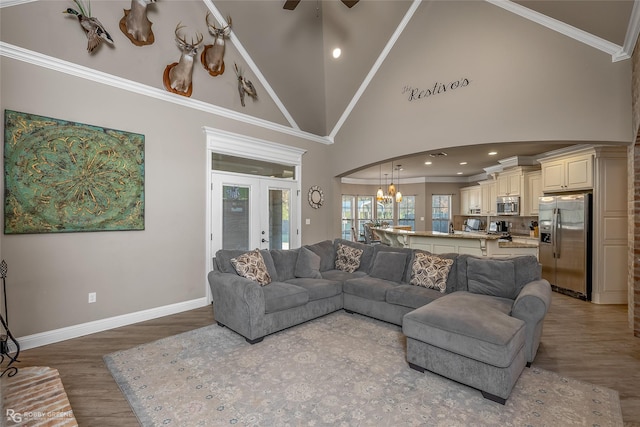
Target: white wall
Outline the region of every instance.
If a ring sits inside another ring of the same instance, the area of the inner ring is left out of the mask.
[[[303,225],[303,244],[329,237],[330,220],[328,214],[332,201],[318,211],[306,204],[306,192],[312,184],[330,189],[333,182],[322,165],[327,163],[327,146],[269,131],[111,87],[99,84],[3,57],[1,61],[2,74],[0,103],[2,108],[145,134],[145,231],[21,235],[3,235],[0,249],[9,266],[8,287],[12,332],[19,337],[205,297],[207,264],[205,257],[206,139],[202,127],[208,126],[306,149],[302,167],[302,216],[311,219],[311,225]],[[97,292],[97,302],[89,305],[86,297],[89,292]]]
[[[332,147],[332,174],[337,175],[390,158],[448,147],[498,142],[524,141],[627,142],[632,141],[631,120],[630,60],[613,63],[609,55],[505,11],[486,2],[468,1],[436,1],[422,3],[337,136]],[[430,89],[437,83],[450,83],[469,79],[467,86],[411,101],[402,88],[409,86],[423,90]]]

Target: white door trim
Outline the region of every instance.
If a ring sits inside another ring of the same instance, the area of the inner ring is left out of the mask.
[[[203,130],[206,135],[206,175],[207,179],[206,192],[206,199],[205,250],[206,255],[205,272],[205,290],[208,303],[212,301],[212,297],[207,278],[208,273],[212,270],[212,264],[213,254],[211,249],[212,227],[212,170],[212,154],[217,153],[278,163],[295,167],[296,186],[297,196],[301,193],[302,156],[306,150],[217,129],[205,126]],[[301,197],[295,197],[296,204],[295,208],[298,213],[296,220],[296,230],[301,230]],[[300,234],[296,234],[296,239],[294,247],[300,246],[301,238]]]

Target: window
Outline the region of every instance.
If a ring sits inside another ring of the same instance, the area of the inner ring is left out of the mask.
[[[342,194],[342,202],[341,237],[346,240],[362,240],[364,235],[364,224],[372,222],[381,223],[385,223],[389,225],[398,224],[411,226],[415,231],[415,202],[416,196],[403,196],[402,202],[396,204],[395,201],[391,199],[387,199],[383,201],[377,201],[375,196],[348,195]],[[397,204],[398,211],[394,212]],[[353,229],[356,235],[354,239]]]
[[[411,230],[415,230],[415,196],[403,196],[402,201],[398,205],[398,225],[411,226]]]
[[[386,199],[382,201],[376,201],[376,219],[380,222],[386,222],[393,225],[394,215],[394,201],[390,199]]]
[[[438,195],[434,194],[432,197],[432,231],[448,232],[451,218],[451,195]]]

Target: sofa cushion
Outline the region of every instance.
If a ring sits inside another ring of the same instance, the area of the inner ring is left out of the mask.
[[[369,300],[378,301],[386,301],[386,295],[388,290],[400,286],[398,283],[393,282],[368,276],[365,276],[348,280],[343,283],[343,292],[361,297]]]
[[[423,253],[417,253],[414,258],[412,268],[412,273],[410,283],[412,285],[436,289],[443,293],[446,291],[448,275],[453,263],[452,259],[441,258],[437,256]]]
[[[537,258],[532,255],[526,255],[499,259],[504,260],[509,260],[514,262],[516,294],[529,282],[541,279],[541,266]],[[468,291],[467,267],[469,259],[481,259],[485,260],[493,258],[479,257],[461,253],[458,257],[454,266],[457,272],[457,285],[455,290],[461,290]]]
[[[374,261],[371,267],[369,275],[376,278],[397,282],[401,282],[403,278],[405,270],[405,267],[408,256],[407,252],[383,251],[378,251],[375,256]]]
[[[406,254],[405,270],[403,273],[402,279],[400,281],[408,283],[410,278],[410,268],[409,263],[412,258],[413,250],[409,248],[393,247],[382,244],[373,246],[373,260],[381,252],[398,252]],[[376,265],[373,261],[370,270]]]
[[[472,293],[490,295],[505,298],[515,299],[516,295],[514,263],[510,260],[484,259],[468,258],[467,265],[468,291]]]
[[[300,278],[322,278],[320,270],[321,257],[307,248],[302,247],[299,251],[295,267],[294,276]]]
[[[272,280],[260,251],[256,249],[256,250],[248,252],[230,260],[234,268],[239,275],[246,278],[257,282],[262,286],[268,285]]]
[[[331,297],[342,294],[342,282],[323,279],[307,278],[295,278],[287,281],[287,282],[306,289],[309,295],[309,301],[313,301]]]
[[[274,279],[282,282],[295,277],[295,268],[300,249],[271,249],[269,252],[273,260],[274,265],[277,272],[277,278]]]
[[[335,268],[342,271],[349,272],[353,272],[357,270],[360,265],[363,250],[345,245],[339,243],[336,253]]]
[[[457,263],[458,265],[459,254],[455,253],[443,253],[436,255],[440,258],[449,259],[453,260],[453,263],[449,271],[449,272],[446,284],[446,289],[445,293],[450,293],[459,290],[467,290],[466,281],[466,274],[465,277],[464,289],[461,289],[459,285]],[[417,254],[428,254],[433,255],[431,252],[413,248],[411,257],[407,266],[405,283],[410,283],[413,265],[413,263]]]
[[[329,240],[326,240],[310,245],[303,246],[320,256],[321,260],[320,267],[320,271],[323,272],[327,270],[331,270],[335,268],[335,249],[333,241]]]
[[[417,308],[427,304],[435,300],[436,299],[444,296],[444,294],[434,289],[404,284],[387,290],[386,295],[386,302],[393,304],[411,308]]]
[[[358,242],[355,242],[339,238],[334,240],[334,246],[336,253],[339,246],[342,245],[362,250],[362,254],[360,257],[360,264],[356,271],[362,271],[366,273],[369,273],[374,255],[374,248],[379,245],[375,246]]]
[[[330,280],[343,282],[355,278],[368,276],[365,272],[360,271],[356,271],[352,273],[345,272],[340,270],[333,269],[321,272],[322,278]]]
[[[403,319],[403,331],[406,336],[487,364],[501,368],[508,367],[524,345],[525,337],[525,322],[508,315],[511,304],[511,300],[459,291],[442,297],[405,315]]]
[[[267,286],[262,287],[265,303],[265,313],[271,313],[289,309],[295,307],[305,305],[309,300],[309,294],[307,290],[299,286],[290,283],[282,282],[273,282]]]
[[[215,259],[215,263],[218,270],[224,273],[238,274],[231,262],[231,258],[236,258],[244,254],[250,252],[245,250],[237,250],[221,249],[216,252]],[[260,250],[263,260],[272,279],[277,278],[278,274],[269,250]]]

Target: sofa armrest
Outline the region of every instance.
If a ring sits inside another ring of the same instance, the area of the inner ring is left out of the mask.
[[[526,284],[516,298],[512,307],[512,316],[525,321],[532,321],[537,322],[544,318],[551,304],[551,288],[549,282],[543,278]]]
[[[526,337],[525,346],[525,350],[528,366],[533,361],[537,352],[542,332],[543,320],[551,304],[551,287],[548,281],[544,279],[540,279],[528,283],[524,286],[512,305],[511,316],[519,319],[525,321],[525,333]]]
[[[259,332],[265,311],[265,302],[263,290],[257,282],[253,281],[232,273],[223,273],[214,269],[207,275],[212,294],[215,319],[249,339],[254,339]]]

